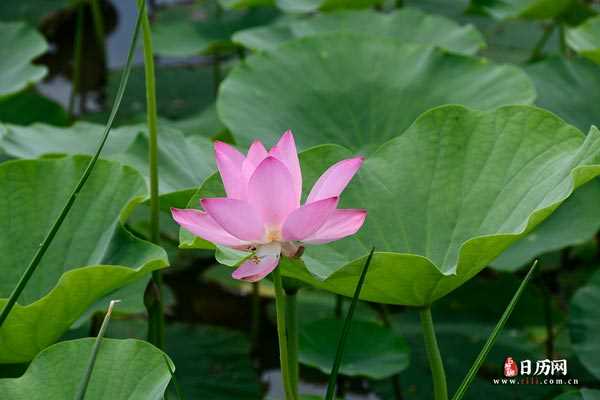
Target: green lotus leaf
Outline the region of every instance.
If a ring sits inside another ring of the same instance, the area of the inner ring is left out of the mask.
[[[377,250],[370,267],[368,277],[361,293],[361,299],[377,302],[417,306],[429,304],[457,288],[479,272],[511,244],[523,237],[546,218],[579,187],[600,173],[600,132],[594,127],[587,136],[547,111],[528,106],[506,106],[493,111],[479,111],[451,105],[436,108],[425,113],[403,134],[391,140],[369,157],[342,197],[342,208],[365,208],[370,212],[365,225],[357,235],[332,244],[307,247],[301,260],[282,259],[284,275],[336,293],[352,296],[369,250],[374,245]],[[353,153],[340,146],[325,145],[301,153],[304,190],[309,190],[320,174],[333,163],[349,156]],[[223,196],[223,188],[217,175],[207,180],[190,201],[189,206],[198,207],[198,198]],[[207,248],[206,243],[181,229],[180,248]]]
[[[527,66],[525,70],[534,83],[538,94],[536,104],[555,113],[562,118],[585,132],[594,124],[600,125],[600,113],[598,107],[600,100],[599,92],[595,89],[600,83],[600,66],[584,59],[567,59],[555,57]]]
[[[179,131],[162,125],[159,129],[159,150],[158,154],[159,168],[159,189],[161,194],[169,197],[165,199],[164,206],[184,206],[195,189],[214,169],[211,140],[198,135],[186,137]],[[7,154],[16,158],[31,158],[59,154],[93,154],[104,129],[101,125],[79,122],[68,128],[59,128],[42,124],[36,124],[26,127],[6,125],[4,134],[0,136],[0,147]],[[132,166],[148,179],[148,141],[147,130],[144,125],[122,126],[113,130],[102,154],[104,158],[113,159]]]
[[[600,390],[594,389],[582,389],[580,390],[567,392],[554,398],[553,400],[600,400]]]
[[[32,90],[26,90],[10,96],[0,99],[0,122],[22,125],[29,125],[36,122],[40,122],[58,126],[66,126],[70,124],[70,118],[62,106],[53,100],[39,94]]]
[[[410,350],[404,339],[389,328],[384,327],[376,323],[363,321],[353,321],[347,340],[343,359],[340,368],[340,374],[351,376],[361,376],[376,379],[385,379],[407,368],[409,364],[409,356]],[[330,375],[344,321],[339,319],[322,319],[305,325],[300,329],[299,340],[299,361],[303,364],[316,368]]]
[[[99,160],[94,170],[41,262],[0,331],[0,363],[28,362],[41,350],[53,343],[95,302],[114,291],[144,276],[149,272],[166,266],[169,262],[163,249],[135,237],[121,225],[131,210],[147,195],[146,187],[142,176],[133,169],[115,162]],[[3,278],[0,284],[0,306],[4,304],[54,220],[62,208],[89,161],[88,157],[79,156],[53,159],[8,161],[0,164],[0,205],[1,223],[0,248],[5,256],[0,261]]]
[[[514,271],[529,264],[535,257],[547,252],[559,250],[567,246],[580,245],[593,238],[596,233],[600,228],[600,210],[596,205],[597,199],[600,199],[600,183],[597,179],[580,188],[570,197],[547,219],[526,236],[512,245],[491,263],[495,269],[505,271]]]
[[[596,272],[587,284],[578,290],[572,298],[569,319],[569,327],[572,344],[576,354],[583,365],[598,379],[600,379],[600,343],[598,340],[598,334],[600,327],[600,310],[597,308],[600,300],[600,272]]]
[[[0,46],[3,50],[3,54],[0,58],[0,72],[0,98],[17,92],[24,89],[28,86],[41,80],[47,73],[46,67],[42,66],[32,65],[32,60],[46,52],[48,46],[43,36],[34,29],[26,24],[21,22],[0,22]]]
[[[569,46],[578,53],[599,64],[600,64],[600,17],[595,17],[587,20],[584,23],[577,27],[568,29],[566,33],[566,41]]]
[[[551,19],[567,11],[575,3],[571,0],[471,0],[471,8],[476,10],[481,11],[498,19],[516,18],[539,19]]]
[[[405,130],[419,114],[434,106],[450,103],[458,103],[487,110],[507,103],[531,103],[535,96],[533,86],[522,71],[515,67],[493,65],[481,59],[447,53],[442,50],[414,45],[404,45],[391,40],[379,39],[375,41],[365,36],[342,34],[333,34],[299,39],[283,45],[275,52],[257,53],[249,57],[231,72],[220,88],[217,107],[221,119],[241,145],[246,145],[257,138],[273,144],[282,132],[290,128],[296,133],[296,140],[301,149],[326,142],[343,145],[355,150],[370,151]]]
[[[159,13],[153,25],[153,31],[154,49],[156,54],[173,57],[184,57],[218,52],[232,48],[231,37],[236,31],[270,22],[275,17],[276,13],[273,9],[257,8],[241,11],[229,11],[220,17],[198,18],[197,5],[172,7]]]
[[[426,14],[416,9],[410,8],[404,8],[390,13],[383,13],[370,10],[349,10],[317,15],[316,17],[307,19],[291,20],[287,23],[277,23],[263,27],[252,28],[238,32],[233,36],[233,40],[238,43],[254,50],[273,50],[283,43],[296,38],[316,35],[325,33],[346,32],[351,33],[356,32],[373,37],[385,37],[397,40],[401,43],[414,43],[428,45],[434,45],[452,52],[467,54],[473,54],[486,45],[480,33],[471,25],[461,26],[451,20],[441,16]]]
[[[443,106],[425,113],[403,134],[384,145],[366,161],[357,179],[342,196],[343,207],[365,207],[370,212],[366,224],[356,236],[333,244],[306,248],[303,259],[309,272],[325,281],[316,280],[296,265],[286,265],[285,274],[341,294],[351,295],[369,248],[374,245],[378,251],[373,260],[361,297],[366,300],[409,305],[427,304],[445,295],[476,274],[512,243],[523,236],[546,218],[578,187],[600,173],[600,132],[593,128],[586,140],[579,131],[548,112],[526,106],[503,107],[491,112],[476,111],[457,106]],[[315,154],[312,163],[322,158]]]
[[[163,352],[146,342],[131,339],[125,340],[103,339],[98,354],[85,396],[85,400],[161,400],[171,377],[167,364],[171,362]],[[14,400],[62,400],[75,398],[85,372],[95,339],[88,338],[57,343],[38,354],[23,376],[16,378],[0,379],[0,398]]]
[[[380,0],[276,0],[277,6],[283,11],[291,13],[308,13],[318,11],[329,11],[337,9],[346,9],[369,8],[373,6],[379,5],[383,2]]]

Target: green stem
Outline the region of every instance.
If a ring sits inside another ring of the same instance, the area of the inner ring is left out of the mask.
[[[150,239],[154,244],[159,244],[160,233],[159,220],[160,211],[159,196],[158,165],[158,124],[155,77],[154,58],[151,29],[147,12],[145,8],[142,21],[144,50],[145,82],[146,86],[147,120],[149,139],[149,165],[150,187]],[[156,293],[158,297],[149,310],[149,341],[161,349],[164,347],[164,317],[162,299],[162,276],[160,271],[153,271],[152,278],[157,290],[149,293]]]
[[[543,53],[543,49],[544,49],[553,32],[556,27],[556,24],[552,24],[546,26],[541,37],[533,49],[529,60],[530,62],[535,61],[541,58]]]
[[[363,268],[360,276],[351,302],[343,325],[338,344],[334,361],[329,378],[325,399],[328,400],[333,400],[340,368],[348,335],[349,333],[353,316],[362,288],[366,278],[367,273],[376,248],[372,247]],[[340,385],[340,391],[344,390]]]
[[[139,14],[130,46],[125,67],[123,71],[114,102],[101,139],[95,152],[63,208],[40,245],[26,269],[3,308],[0,314],[0,327],[2,326],[28,282],[38,266],[73,205],[78,195],[87,181],[92,171],[107,140],[124,95],[125,90],[130,74],[141,23],[141,14]]]
[[[86,3],[82,1],[78,6],[76,21],[76,29],[74,45],[73,77],[71,90],[68,105],[68,114],[73,118],[74,116],[75,98],[81,87],[81,71],[82,57],[83,43],[84,15]]]
[[[425,341],[425,346],[430,367],[432,373],[434,397],[435,400],[448,400],[446,377],[443,364],[443,363],[436,338],[430,306],[427,306],[420,309],[420,313],[421,325]]]
[[[101,53],[103,61],[105,62],[105,51],[106,53],[105,44],[104,18],[100,4],[100,0],[91,0],[91,7],[94,29],[97,43]]]
[[[481,366],[485,360],[495,342],[497,337],[510,317],[524,290],[533,275],[539,260],[535,260],[529,270],[501,317],[491,333],[479,354],[459,387],[452,398],[452,400],[461,400],[469,388]]]
[[[260,282],[252,282],[252,296],[251,303],[252,301],[251,318],[252,318],[251,325],[251,342],[254,350],[258,349],[258,345],[260,336],[260,327],[261,309],[260,286]]]
[[[85,396],[94,367],[102,339],[104,337],[114,306],[121,301],[119,300],[112,300],[109,305],[108,310],[104,318],[96,339],[93,346],[87,366],[85,371],[84,376],[81,382],[77,393],[74,400],[83,400]]]
[[[215,99],[217,98],[220,83],[222,78],[221,67],[221,62],[220,57],[218,53],[215,53],[213,57],[213,62],[212,66],[213,68],[213,88]]]
[[[286,321],[287,325],[286,330],[288,338],[288,357],[289,367],[290,383],[291,389],[295,398],[299,397],[298,396],[299,369],[298,358],[298,342],[297,309],[297,289],[286,289]]]
[[[279,268],[275,268],[272,273],[272,276],[275,289],[276,310],[276,314],[278,337],[280,357],[280,365],[285,392],[285,400],[296,400],[290,382],[290,377],[288,351],[289,347],[288,347],[286,327],[286,319],[285,315],[286,307],[286,300],[282,285],[282,281]]]

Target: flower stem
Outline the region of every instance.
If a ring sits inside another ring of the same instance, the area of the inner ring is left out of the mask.
[[[75,101],[76,95],[80,92],[81,84],[82,53],[83,47],[84,21],[86,3],[84,1],[78,5],[76,20],[76,28],[74,46],[73,74],[71,91],[69,96],[68,107],[68,113],[71,118],[74,118],[75,110]]]
[[[150,186],[150,239],[153,243],[158,244],[160,235],[159,219],[160,209],[158,185],[158,153],[157,128],[158,124],[155,79],[154,60],[151,30],[147,11],[144,7],[142,24],[143,32],[145,76],[147,112],[147,121],[149,137],[149,164]],[[157,296],[148,310],[149,314],[149,341],[160,349],[164,348],[164,319],[162,299],[162,276],[160,271],[153,271],[152,276],[152,282],[156,287],[156,291],[149,291]]]
[[[275,289],[276,311],[277,326],[280,357],[280,365],[285,392],[285,400],[296,400],[290,382],[289,360],[288,355],[288,348],[285,313],[286,307],[286,300],[284,292],[279,268],[275,268],[272,273],[272,276]]]
[[[433,380],[434,400],[448,400],[446,377],[443,364],[436,337],[431,312],[430,306],[427,306],[420,309],[420,313],[421,325],[424,336],[427,355],[432,375]]]
[[[289,367],[290,383],[291,389],[295,398],[299,397],[298,396],[299,367],[298,362],[298,342],[297,309],[297,289],[285,289],[286,297],[286,321],[287,325],[286,329],[288,338],[288,357]]]

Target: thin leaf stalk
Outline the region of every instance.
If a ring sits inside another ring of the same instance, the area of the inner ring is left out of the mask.
[[[104,147],[107,140],[124,95],[125,90],[130,74],[134,56],[137,41],[141,25],[141,14],[139,12],[128,53],[125,67],[123,71],[113,105],[102,136],[99,142],[95,152],[78,181],[64,206],[36,251],[22,276],[10,295],[8,300],[0,313],[0,328],[2,326],[37,268],[72,207],[77,197],[83,188],[89,178]],[[142,6],[142,11],[145,7],[146,6]]]
[[[448,400],[448,395],[446,377],[443,363],[436,337],[430,306],[425,306],[419,310],[421,323],[421,327],[423,332],[425,343],[425,347],[430,368],[432,374],[434,397],[435,400]]]
[[[286,327],[286,318],[285,314],[286,308],[286,299],[283,287],[282,280],[279,268],[275,268],[272,273],[272,275],[275,291],[276,315],[278,339],[280,358],[280,365],[286,400],[297,400],[292,389],[290,377],[288,352],[289,348]]]
[[[68,109],[68,113],[71,118],[73,118],[75,113],[75,99],[78,93],[80,93],[81,83],[82,54],[83,50],[84,23],[86,2],[81,2],[77,7],[76,24],[76,28],[74,44],[73,75],[70,96],[69,94]]]
[[[93,346],[87,366],[82,380],[74,400],[83,400],[85,396],[93,370],[97,357],[102,339],[104,337],[114,306],[121,301],[119,300],[111,300],[107,311],[97,336]]]
[[[149,165],[150,187],[150,241],[159,245],[160,233],[159,221],[160,213],[158,167],[158,123],[154,58],[152,35],[147,9],[144,7],[142,20],[144,51],[145,83],[146,89],[147,123],[149,138]],[[149,310],[149,341],[160,349],[164,348],[164,316],[162,298],[162,275],[160,271],[153,271],[152,280],[158,290],[149,293],[156,293],[158,298],[154,299],[153,305]],[[140,0],[138,4],[145,1]]]
[[[497,338],[497,337],[510,317],[524,290],[528,283],[531,279],[537,266],[538,260],[535,260],[529,270],[527,274],[521,283],[497,324],[491,333],[479,354],[459,387],[452,398],[452,400],[459,400],[463,398],[481,366],[487,357]]]
[[[350,329],[353,316],[362,288],[364,284],[369,267],[375,250],[373,246],[367,258],[358,281],[351,303],[346,316],[338,344],[334,361],[328,383],[325,399],[330,400],[334,399],[337,379],[347,339]]]

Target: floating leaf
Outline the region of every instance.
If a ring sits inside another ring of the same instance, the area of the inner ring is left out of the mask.
[[[257,137],[270,145],[286,129],[293,128],[299,147],[305,148],[326,142],[344,145],[352,149],[374,150],[381,144],[398,135],[410,125],[419,114],[434,106],[450,103],[459,103],[483,109],[491,109],[507,103],[531,103],[534,98],[534,89],[525,75],[517,67],[493,65],[483,60],[446,53],[441,50],[413,45],[403,45],[393,41],[381,39],[374,41],[370,38],[356,35],[337,34],[299,39],[281,46],[278,51],[254,54],[231,72],[221,86],[217,106],[222,121],[242,145],[247,145]]]
[[[596,205],[597,200],[600,199],[600,183],[597,179],[580,188],[557,209],[554,214],[542,223],[526,236],[512,245],[491,263],[496,270],[513,271],[519,269],[541,254],[561,249],[567,246],[578,245],[592,239],[600,227],[600,210]]]
[[[34,274],[0,331],[0,363],[12,363],[29,361],[41,350],[56,341],[92,305],[99,299],[154,270],[167,266],[166,254],[161,248],[134,237],[122,225],[131,209],[146,196],[144,179],[133,169],[115,162],[100,160],[41,263],[38,273]],[[87,164],[89,158],[80,156],[56,159],[11,161],[0,164],[0,208],[2,229],[0,247],[5,255],[0,261],[3,278],[0,284],[0,304],[3,304],[20,277],[32,254],[41,241]]]
[[[153,40],[156,54],[167,56],[184,57],[217,52],[233,48],[230,38],[235,32],[249,27],[266,24],[274,18],[276,14],[272,9],[259,8],[242,11],[232,11],[225,13],[221,16],[208,16],[200,14],[197,5],[172,7],[159,13],[153,25]]]
[[[417,9],[409,8],[405,8],[389,13],[383,13],[370,10],[357,11],[351,10],[317,15],[313,18],[295,20],[291,20],[287,23],[278,22],[268,26],[253,28],[237,32],[233,37],[233,41],[255,50],[273,50],[283,43],[293,39],[327,33],[345,32],[349,33],[358,32],[367,36],[376,37],[384,37],[396,40],[400,43],[414,43],[428,45],[434,45],[453,52],[467,54],[474,54],[485,45],[481,34],[471,25],[461,26],[451,20],[441,16],[425,14]]]
[[[382,4],[382,0],[276,0],[276,3],[279,8],[286,12],[293,13],[308,13],[318,11],[318,10],[327,11],[338,9],[353,8],[369,8],[373,6]]]
[[[567,59],[555,57],[527,66],[525,70],[534,82],[538,95],[536,104],[553,112],[585,132],[593,125],[600,125],[600,95],[596,88],[600,86],[600,67],[591,62],[584,59]]]
[[[401,336],[395,333],[390,329],[375,323],[356,320],[352,322],[351,328],[340,367],[340,374],[351,376],[361,376],[376,379],[384,379],[407,368],[409,363],[409,347]],[[314,367],[327,374],[331,373],[331,368],[335,355],[337,345],[344,321],[337,319],[326,319],[315,321],[300,328],[299,344],[300,348],[299,355],[300,362],[306,365]]]
[[[576,355],[585,367],[598,379],[600,379],[600,342],[598,339],[598,333],[600,329],[600,311],[598,307],[600,300],[600,272],[596,272],[587,284],[576,292],[571,302],[569,322],[569,327],[571,339]]]
[[[39,81],[46,75],[47,71],[46,67],[33,65],[32,60],[46,52],[48,46],[42,35],[26,24],[21,22],[0,22],[0,47],[2,51],[0,58],[0,91],[0,97],[12,94],[24,89],[28,86]]]
[[[166,362],[171,362],[162,352],[147,342],[129,339],[125,340],[103,339],[85,396],[85,400],[161,400],[170,379],[170,375]],[[15,400],[61,400],[74,398],[86,368],[91,350],[95,339],[89,338],[58,343],[41,352],[33,361],[23,376],[18,378],[0,379],[0,398]]]
[[[517,18],[540,19],[551,19],[567,11],[574,3],[572,0],[471,0],[471,7],[476,10],[482,11],[498,19]]]
[[[568,29],[566,33],[566,41],[569,46],[578,53],[599,64],[600,64],[600,17],[595,17],[587,20],[582,24],[577,27]]]

